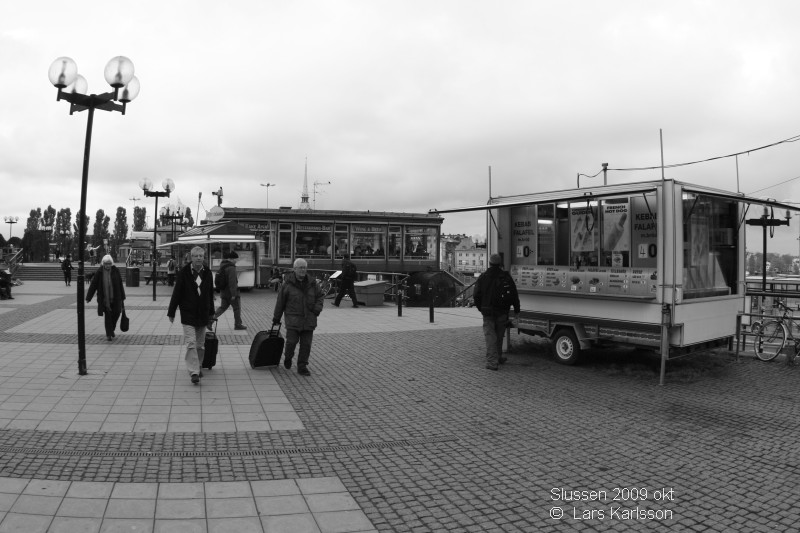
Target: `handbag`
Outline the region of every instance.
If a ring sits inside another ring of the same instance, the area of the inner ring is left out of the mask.
[[[126,314],[125,310],[123,309],[121,318],[120,327],[121,331],[126,333],[129,329],[130,323],[128,316]]]

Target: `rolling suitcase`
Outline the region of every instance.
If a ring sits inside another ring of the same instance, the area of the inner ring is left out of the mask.
[[[216,364],[219,342],[216,332],[217,320],[214,320],[214,331],[206,331],[204,346],[204,356],[201,367],[207,369],[212,369]]]
[[[280,329],[280,324],[274,326],[268,331],[261,331],[256,334],[250,347],[249,358],[251,368],[255,368],[265,366],[275,366],[279,364],[283,351],[285,340],[281,334]]]

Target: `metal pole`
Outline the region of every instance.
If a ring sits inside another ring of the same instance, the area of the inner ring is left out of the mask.
[[[85,335],[84,298],[84,256],[85,250],[82,243],[79,248],[77,283],[78,341],[79,358],[78,363],[78,375],[87,375]],[[79,242],[83,243],[86,237],[86,201],[91,142],[94,107],[89,105],[88,114],[81,188],[79,231]]]
[[[428,284],[429,307],[429,317],[430,323],[434,323],[434,286],[432,282]]]
[[[156,195],[155,198],[154,226],[153,233],[153,246],[152,269],[152,275],[151,279],[153,286],[153,301],[156,301],[157,270],[156,269],[156,253],[157,231],[157,224],[158,202],[158,195]]]

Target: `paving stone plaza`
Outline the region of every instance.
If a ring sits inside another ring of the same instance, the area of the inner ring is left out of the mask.
[[[796,490],[800,482],[799,367],[718,353],[715,366],[681,360],[682,374],[668,368],[666,386],[659,386],[657,373],[629,372],[606,350],[596,362],[568,368],[554,363],[544,343],[514,333],[507,363],[497,373],[485,369],[480,315],[473,309],[437,309],[432,324],[427,309],[405,308],[400,318],[394,306],[334,308],[327,300],[315,335],[308,378],[283,368],[250,369],[247,358],[252,335],[270,323],[276,293],[258,289],[243,294],[243,315],[248,331],[234,331],[232,311],[220,318],[220,362],[194,387],[184,367],[180,325],[165,318],[171,288],[159,284],[156,302],[150,286],[126,287],[131,330],[107,342],[93,301],[85,310],[88,375],[78,376],[76,285],[31,280],[14,289],[14,298],[0,303],[0,532],[283,532],[720,531],[796,531],[800,516]]]

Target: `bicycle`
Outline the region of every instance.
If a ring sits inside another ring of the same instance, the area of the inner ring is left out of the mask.
[[[758,321],[754,322],[751,328],[754,336],[753,349],[757,358],[763,361],[770,361],[777,357],[784,349],[787,339],[791,340],[794,344],[794,352],[786,351],[788,362],[793,362],[800,352],[800,337],[795,337],[793,329],[800,334],[800,329],[795,323],[792,310],[782,300],[776,300],[778,307],[782,309],[782,316],[768,319],[762,322]]]
[[[318,282],[324,294],[325,298],[331,297],[335,296],[338,291],[338,280],[330,278],[330,274],[325,274]]]

